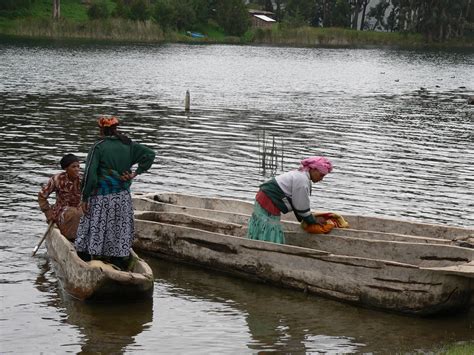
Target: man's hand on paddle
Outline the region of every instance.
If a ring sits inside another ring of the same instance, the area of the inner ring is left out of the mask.
[[[49,209],[44,212],[44,213],[48,223],[53,220],[53,210],[51,209]]]

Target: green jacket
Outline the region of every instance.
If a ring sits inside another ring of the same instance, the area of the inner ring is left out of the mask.
[[[138,175],[148,170],[151,166],[155,157],[154,151],[143,145],[132,141],[130,145],[123,143],[117,136],[110,136],[99,140],[91,148],[87,156],[84,176],[82,184],[82,200],[85,201],[92,195],[104,195],[130,189],[131,181],[122,182],[119,177],[125,172],[131,172],[132,166],[138,164],[136,171]]]

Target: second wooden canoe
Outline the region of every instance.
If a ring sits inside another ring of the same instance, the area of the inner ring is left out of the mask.
[[[301,231],[297,223],[289,221],[285,222],[287,244],[283,245],[246,239],[246,222],[248,218],[248,203],[231,201],[232,210],[227,201],[208,202],[218,200],[194,196],[177,203],[165,203],[162,195],[156,194],[151,198],[142,196],[134,199],[136,211],[136,232],[135,247],[157,256],[194,264],[286,287],[298,289],[362,306],[409,314],[430,315],[455,311],[468,308],[472,301],[474,286],[474,250],[450,244],[457,235],[469,235],[472,230],[453,227],[441,226],[441,232],[433,233],[438,226],[420,224],[406,228],[405,233],[390,233],[387,228],[391,228],[386,221],[385,231],[347,230],[342,229],[328,235],[312,235]],[[424,230],[426,235],[407,235],[408,230]],[[159,212],[165,205],[174,207],[174,212]],[[349,223],[355,221],[352,216]]]

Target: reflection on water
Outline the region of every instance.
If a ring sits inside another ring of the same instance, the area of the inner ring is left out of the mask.
[[[107,354],[116,354],[123,353],[129,346],[133,346],[135,337],[149,327],[153,319],[153,299],[136,302],[125,302],[113,301],[97,303],[82,302],[72,298],[62,292],[54,278],[49,279],[46,275],[50,270],[49,264],[43,264],[34,285],[39,291],[50,293],[54,295],[46,304],[64,314],[62,322],[69,324],[78,330],[80,334],[75,344],[64,344],[65,348],[80,343],[80,354],[102,353]]]
[[[99,114],[116,114],[123,120],[122,129],[134,139],[151,146],[158,156],[150,172],[139,177],[133,187],[135,191],[172,191],[253,199],[257,186],[265,179],[260,163],[258,139],[264,133],[282,143],[283,170],[293,169],[304,156],[322,154],[333,159],[335,171],[313,189],[312,204],[315,209],[336,210],[344,213],[400,217],[418,221],[474,226],[474,183],[473,106],[466,105],[467,98],[474,94],[471,79],[473,52],[322,49],[225,46],[149,45],[97,45],[86,43],[51,42],[36,43],[0,42],[0,217],[2,224],[0,243],[0,283],[3,306],[0,325],[6,351],[20,349],[27,353],[37,348],[19,341],[37,328],[42,329],[34,342],[54,351],[64,344],[78,352],[77,343],[94,345],[94,318],[115,324],[114,305],[103,315],[98,307],[81,309],[85,316],[69,323],[71,305],[57,297],[55,278],[48,270],[44,275],[53,282],[38,281],[44,254],[32,260],[31,251],[46,227],[35,200],[41,184],[59,169],[58,162],[63,153],[72,152],[83,158],[98,135],[95,120]],[[310,349],[314,351],[350,351],[354,349],[384,350],[386,345],[378,340],[377,329],[388,328],[395,343],[404,349],[430,348],[438,343],[471,339],[472,315],[433,323],[441,329],[454,329],[440,334],[423,321],[363,311],[356,308],[256,286],[241,292],[238,281],[232,288],[226,279],[216,278],[216,286],[224,299],[213,300],[214,289],[203,293],[193,286],[191,295],[205,303],[180,303],[188,293],[183,285],[177,289],[164,278],[157,283],[150,326],[146,311],[129,334],[117,324],[117,332],[129,340],[115,339],[120,349],[149,350],[157,347],[156,338],[175,351],[203,351],[218,332],[224,340],[221,351],[240,352],[268,349]],[[187,89],[191,94],[191,113],[184,114],[184,96]],[[170,312],[162,307],[186,306],[186,313]],[[61,330],[47,342],[44,333]],[[184,341],[179,332],[177,322],[186,331]],[[422,333],[426,341],[414,339]],[[270,309],[261,299],[269,299]],[[211,319],[220,325],[213,328]]]
[[[82,336],[78,339],[81,344],[81,353],[86,354],[97,353],[114,354],[121,353],[129,347],[133,347],[135,337],[150,327],[153,318],[152,305],[152,300],[143,300],[139,302],[130,304],[116,303],[85,303],[70,299],[66,299],[64,303],[67,316],[66,322],[78,328]]]
[[[154,271],[158,284],[163,285],[163,289],[171,298],[186,299],[196,302],[213,302],[225,305],[244,316],[251,339],[248,345],[254,351],[266,350],[305,353],[323,352],[336,353],[370,352],[393,353],[417,350],[422,351],[430,351],[445,343],[472,339],[472,328],[474,324],[474,313],[453,317],[431,318],[421,318],[401,316],[363,309],[293,291],[280,289],[250,282],[161,260],[148,260]]]

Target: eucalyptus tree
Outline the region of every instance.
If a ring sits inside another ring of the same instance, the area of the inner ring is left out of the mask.
[[[358,25],[359,13],[361,12],[362,8],[363,2],[368,0],[350,0],[351,10],[352,14],[351,15],[352,19],[351,24],[351,28],[356,29],[358,29]]]
[[[53,19],[58,20],[59,20],[60,16],[60,0],[53,0],[52,5],[53,5],[53,9],[52,13]]]
[[[392,0],[394,5],[399,7],[398,27],[401,31],[422,33],[428,41],[441,41],[463,36],[465,27],[468,22],[472,12],[471,0],[458,0],[454,1],[448,0]]]
[[[386,11],[390,4],[391,3],[387,0],[381,0],[378,4],[370,9],[368,13],[368,16],[375,19],[375,22],[370,29],[373,30],[380,29],[385,30],[386,28],[386,24],[385,20],[386,16]]]
[[[362,12],[361,17],[361,19],[359,29],[362,30],[364,29],[365,23],[365,19],[367,11],[367,7],[369,3],[370,0],[357,0],[361,2],[360,3],[359,11],[353,15],[355,15],[355,18],[358,18],[360,12]],[[357,29],[357,22],[355,27],[352,28]]]
[[[471,0],[460,0],[454,1],[442,0],[432,1],[423,1],[418,9],[419,13],[419,19],[418,30],[424,34],[427,39],[435,41],[441,41],[463,36],[465,27],[470,10]]]

